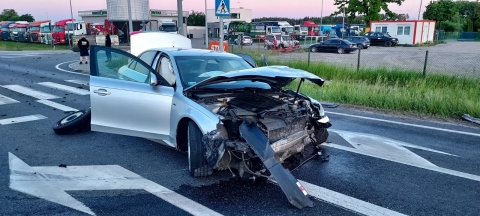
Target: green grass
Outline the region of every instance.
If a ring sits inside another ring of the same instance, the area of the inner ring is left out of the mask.
[[[313,84],[308,82],[303,85],[300,91],[320,101],[327,101],[373,108],[386,111],[392,111],[411,114],[447,118],[458,118],[463,114],[469,114],[475,117],[480,117],[480,78],[452,77],[454,76],[433,74],[425,77],[418,71],[410,71],[381,68],[377,69],[365,69],[357,72],[356,69],[312,61],[309,67],[306,62],[299,61],[291,62],[276,62],[270,61],[268,65],[284,65],[308,71],[330,81],[329,84],[320,88]],[[254,58],[261,64],[258,53],[253,53]],[[290,84],[290,88],[295,89],[298,82]]]
[[[0,50],[5,51],[14,51],[35,50],[53,50],[53,49],[52,45],[33,43],[29,43],[10,41],[0,41]],[[69,50],[69,46],[67,45],[55,45],[55,49],[58,50]]]

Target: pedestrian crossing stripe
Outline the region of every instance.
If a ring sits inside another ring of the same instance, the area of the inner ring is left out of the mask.
[[[216,16],[229,16],[230,14],[228,5],[225,2],[225,0],[220,0],[219,4],[218,4],[216,12]]]

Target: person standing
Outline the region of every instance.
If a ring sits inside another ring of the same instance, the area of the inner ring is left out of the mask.
[[[107,34],[105,40],[105,46],[107,47],[111,47],[112,43],[111,45],[111,39],[109,34]],[[107,59],[106,62],[112,61],[111,60],[111,54],[110,50],[107,49],[106,52]]]
[[[89,46],[89,42],[85,37],[85,35],[82,35],[82,38],[78,41],[77,46],[80,50],[80,64],[82,64],[82,60],[85,59],[85,64],[88,64],[88,60],[89,52],[88,53]]]

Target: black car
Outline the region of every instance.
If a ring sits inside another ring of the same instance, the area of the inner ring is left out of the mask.
[[[361,36],[352,36],[345,39],[355,44],[357,44],[358,49],[367,49],[370,45],[370,41],[367,37]]]
[[[368,38],[370,41],[371,45],[377,45],[389,47],[392,46],[396,46],[398,43],[398,38],[391,37],[388,33],[374,32],[369,32],[364,35],[364,36]]]
[[[354,51],[358,49],[356,44],[353,43],[347,40],[341,39],[330,39],[320,43],[312,44],[308,49],[312,52],[336,52],[340,54],[353,52]]]

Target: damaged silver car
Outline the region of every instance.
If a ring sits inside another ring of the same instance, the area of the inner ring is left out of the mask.
[[[303,82],[311,82],[321,86],[324,82],[321,78],[308,72],[283,66],[254,67],[241,57],[233,54],[216,52],[208,50],[192,49],[188,47],[150,48],[146,45],[144,49],[132,50],[134,55],[120,50],[99,46],[91,46],[90,86],[91,106],[91,130],[161,140],[166,144],[188,153],[189,171],[193,177],[209,176],[216,170],[227,170],[242,178],[266,177],[274,179],[282,189],[291,203],[300,208],[314,205],[308,198],[307,193],[289,171],[299,166],[308,159],[317,155],[320,145],[326,141],[330,122],[319,102],[298,92]],[[183,41],[179,44],[188,44],[183,36],[159,33],[153,37],[171,41]],[[296,80],[300,80],[293,91],[285,87]],[[107,61],[107,53],[111,57],[111,61]]]

